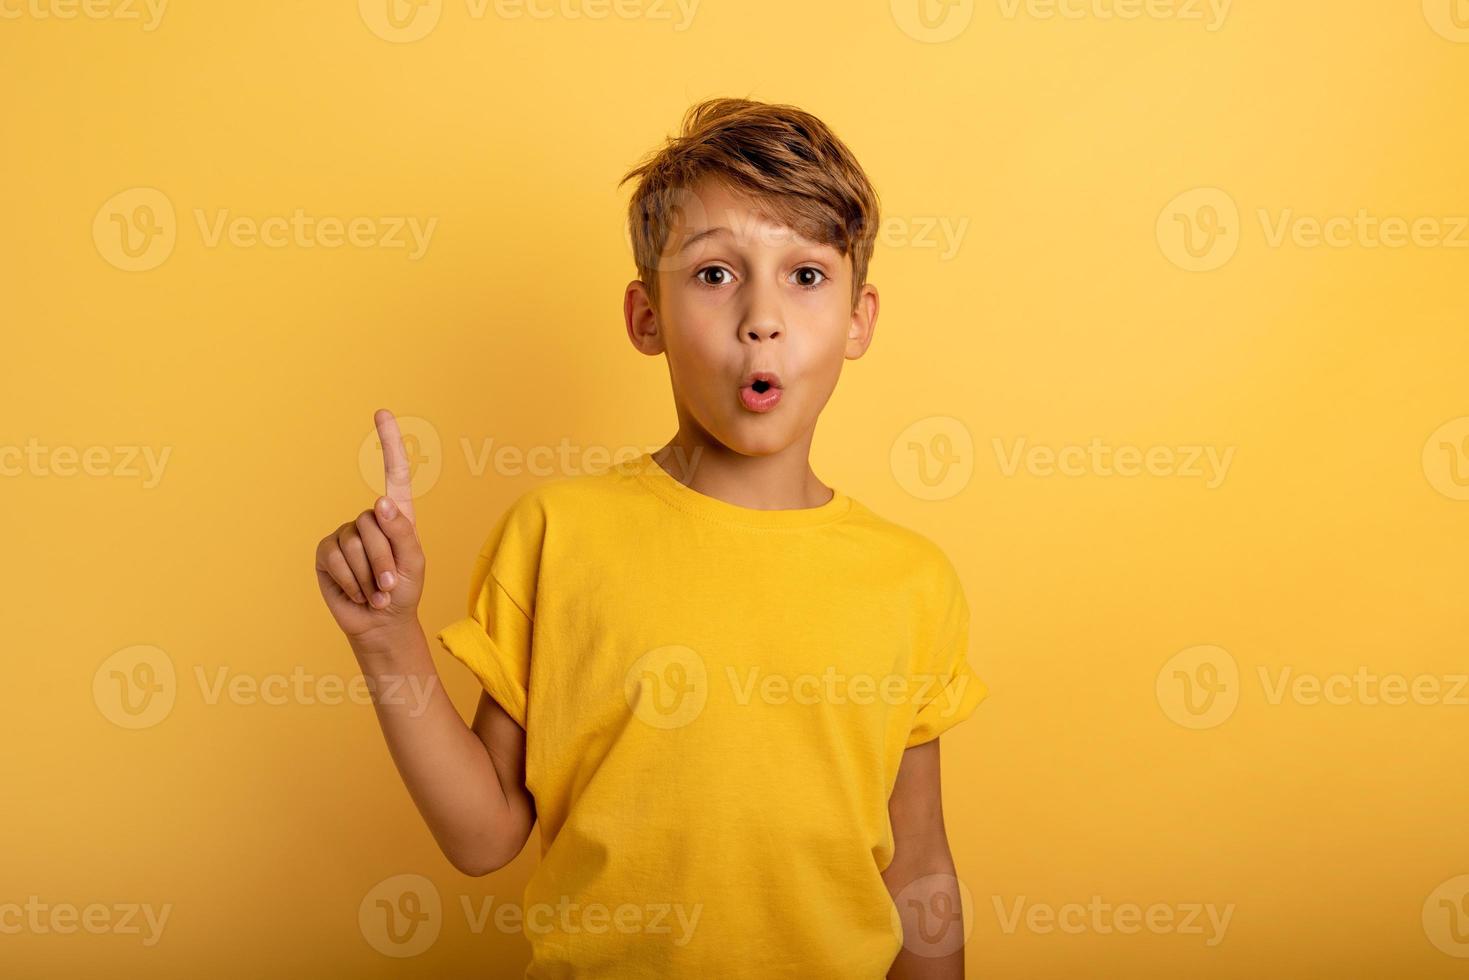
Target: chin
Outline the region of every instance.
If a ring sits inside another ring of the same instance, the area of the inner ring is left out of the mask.
[[[722,434],[721,443],[732,451],[745,456],[758,457],[773,455],[787,448],[796,441],[785,425],[772,424],[775,420],[768,418],[753,418],[730,427]]]

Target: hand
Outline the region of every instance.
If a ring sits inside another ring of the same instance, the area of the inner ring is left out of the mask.
[[[316,547],[315,569],[319,585],[330,612],[350,641],[357,642],[376,636],[388,636],[414,622],[423,587],[425,560],[415,528],[408,460],[396,420],[390,411],[380,408],[374,416],[384,458],[385,494],[368,510],[328,534]]]

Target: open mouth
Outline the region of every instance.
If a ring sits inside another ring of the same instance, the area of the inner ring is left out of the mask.
[[[746,409],[755,412],[767,412],[779,403],[782,393],[780,377],[772,372],[753,372],[746,379],[739,392],[741,402]]]
[[[747,375],[744,381],[744,385],[752,387],[758,392],[762,393],[772,388],[781,388],[782,384],[779,375],[770,371],[754,371]]]

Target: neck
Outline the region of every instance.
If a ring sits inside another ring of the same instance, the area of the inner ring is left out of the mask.
[[[816,477],[809,464],[810,436],[779,451],[763,455],[747,455],[736,452],[710,438],[698,437],[682,428],[670,441],[652,454],[655,461],[679,482],[699,492],[738,506],[764,510],[801,509],[820,506],[832,500],[835,492]]]

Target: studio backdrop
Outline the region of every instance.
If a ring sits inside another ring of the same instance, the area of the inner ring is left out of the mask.
[[[5,752],[0,753],[0,972],[15,977],[518,976],[527,954],[516,907],[540,840],[495,874],[467,878],[448,865],[395,773],[352,655],[322,604],[308,561],[317,539],[383,491],[373,410],[388,406],[402,420],[429,577],[420,615],[451,697],[468,717],[480,688],[431,636],[462,615],[474,555],[505,506],[530,487],[664,445],[675,428],[664,361],[635,353],[622,325],[622,290],[636,275],[618,177],[672,133],[689,104],[720,94],[798,105],[826,120],[868,169],[884,207],[870,278],[882,299],[873,347],[846,369],[813,443],[821,479],[944,547],[962,578],[973,616],[970,659],[990,695],[942,744],[945,815],[966,907],[934,910],[934,927],[963,930],[972,977],[1459,977],[1469,966],[1469,783],[1462,775],[1469,706],[1465,544],[1469,537],[1469,126],[1469,10],[1461,0],[1263,3],[1252,0],[907,0],[786,4],[757,0],[370,0],[324,3],[0,0],[0,283]]]

